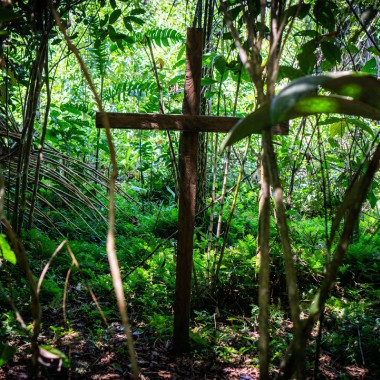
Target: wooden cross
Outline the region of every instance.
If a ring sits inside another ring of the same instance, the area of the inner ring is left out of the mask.
[[[159,130],[170,130],[182,132],[182,145],[179,160],[179,204],[178,227],[178,247],[176,265],[176,283],[174,309],[174,321],[173,348],[176,353],[186,352],[189,348],[189,326],[190,316],[191,282],[193,262],[193,238],[194,232],[197,168],[198,132],[216,132],[227,133],[241,119],[234,117],[217,117],[200,115],[201,89],[202,54],[203,28],[188,28],[186,43],[186,69],[183,106],[183,115],[165,114],[108,113],[107,113],[111,127],[120,129]],[[102,129],[102,114],[96,113],[96,126]],[[276,128],[273,133],[286,134],[288,130]]]

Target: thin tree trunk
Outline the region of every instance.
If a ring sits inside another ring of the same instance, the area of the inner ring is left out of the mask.
[[[213,177],[211,193],[211,200],[212,204],[210,212],[210,218],[208,230],[208,240],[207,261],[207,267],[208,279],[210,279],[210,264],[212,244],[213,239],[214,221],[215,206],[216,192],[216,184],[217,162],[218,139],[218,134],[215,135],[214,144],[215,144],[214,149],[213,172]],[[215,260],[213,266],[213,268],[215,264]]]
[[[42,130],[38,152],[37,161],[35,172],[34,187],[32,197],[30,203],[30,207],[28,225],[28,229],[31,229],[33,222],[33,216],[37,195],[39,184],[39,178],[42,158],[43,152],[43,148],[46,135],[48,119],[49,115],[51,100],[51,96],[49,80],[48,59],[48,49],[46,49],[45,68],[44,66],[45,76],[45,84],[46,88],[47,100]]]
[[[28,184],[28,174],[30,157],[33,141],[34,123],[38,99],[42,85],[42,72],[46,55],[45,53],[47,46],[47,39],[43,36],[39,47],[35,62],[35,74],[33,82],[31,80],[26,113],[26,118],[24,122],[23,130],[22,147],[18,169],[18,176],[21,176],[21,181],[16,186],[16,194],[14,216],[15,232],[19,233],[22,227],[26,208],[26,196]]]
[[[260,185],[259,208],[259,215],[257,256],[258,256],[260,265],[259,280],[259,292],[258,296],[259,302],[259,315],[258,319],[259,327],[259,344],[258,342],[259,352],[260,378],[264,380],[269,379],[269,315],[270,267],[269,251],[270,227],[270,188],[268,168],[266,162],[263,158],[266,156],[265,145],[263,145],[261,164],[261,178]]]

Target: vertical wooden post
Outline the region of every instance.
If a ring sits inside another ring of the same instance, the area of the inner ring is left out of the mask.
[[[178,228],[178,249],[176,267],[176,287],[175,292],[173,348],[174,352],[181,353],[189,350],[189,331],[192,269],[193,263],[193,243],[195,212],[197,171],[198,132],[183,132],[179,166],[180,182]],[[184,92],[183,113],[189,115],[199,115],[200,110],[201,88],[202,50],[203,32],[202,28],[188,28],[186,44],[186,74]]]

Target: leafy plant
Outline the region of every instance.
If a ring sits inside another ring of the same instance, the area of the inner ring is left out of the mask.
[[[380,120],[380,82],[376,78],[367,75],[351,73],[330,73],[318,76],[310,76],[297,79],[290,83],[277,94],[269,104],[262,105],[259,109],[237,123],[224,140],[222,148],[231,145],[253,133],[259,133],[278,123],[299,117],[327,113],[338,113],[365,117],[375,120]],[[319,87],[338,96],[312,95]]]

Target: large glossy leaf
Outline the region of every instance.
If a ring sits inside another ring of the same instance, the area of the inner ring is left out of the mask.
[[[232,129],[227,135],[222,144],[222,149],[252,134],[257,134],[262,133],[262,131],[271,127],[270,114],[270,104],[265,104],[254,112],[249,115],[245,118],[238,121]]]
[[[260,133],[278,123],[299,117],[324,113],[328,114],[335,113],[363,117],[375,120],[380,120],[380,82],[376,78],[366,75],[343,72],[327,74],[319,76],[309,76],[297,79],[281,90],[270,103],[264,105],[254,112],[238,122],[229,133],[223,143],[223,148],[236,142],[254,133]],[[341,96],[330,96],[314,95],[319,87],[323,88]]]
[[[359,100],[376,108],[380,108],[380,82],[378,78],[370,75],[359,73],[346,73],[343,75],[335,74],[328,74],[331,80],[327,80],[320,84],[323,89],[324,89],[341,96],[350,97],[356,100]]]
[[[301,100],[285,115],[283,119],[288,120],[302,116],[316,115],[317,114],[324,113],[328,114],[333,113],[362,117],[380,121],[380,109],[375,108],[363,102],[355,100],[350,100],[345,98],[333,96],[311,96]]]
[[[348,72],[342,72],[338,73],[332,73],[316,76],[308,76],[297,79],[293,81],[280,91],[273,100],[271,107],[272,123],[274,124],[280,121],[283,115],[287,113],[298,101],[314,92],[320,87],[333,93],[358,100],[368,104],[376,108],[380,108],[380,82],[374,77],[366,75]]]
[[[321,96],[315,95],[302,99],[289,110],[278,122],[282,122],[299,117],[315,115],[322,113],[328,114],[333,113],[364,117],[376,120],[380,120],[380,110],[360,101],[332,96]],[[238,122],[228,134],[222,145],[222,149],[252,134],[257,134],[261,133],[265,130],[271,128],[275,123],[271,123],[271,103],[264,105],[254,112]]]

